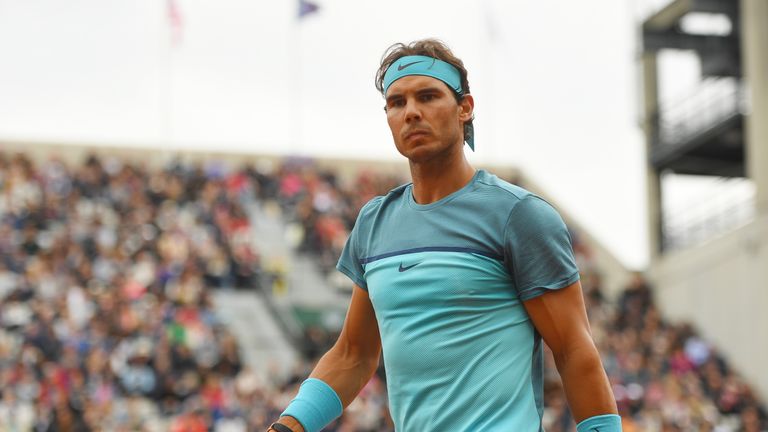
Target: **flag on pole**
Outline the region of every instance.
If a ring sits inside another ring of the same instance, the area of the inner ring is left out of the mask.
[[[309,0],[299,0],[299,5],[298,14],[299,20],[307,16],[317,12],[319,9],[319,5]]]
[[[181,42],[183,31],[183,20],[181,12],[176,0],[167,0],[167,16],[169,24],[172,46],[178,46]]]

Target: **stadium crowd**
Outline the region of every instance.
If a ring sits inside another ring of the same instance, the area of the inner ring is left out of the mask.
[[[248,209],[253,202],[277,201],[286,219],[304,228],[300,249],[317,257],[321,267],[330,272],[361,205],[398,184],[398,178],[364,171],[349,185],[306,161],[288,161],[272,169],[244,168],[232,171],[217,163],[198,165],[174,163],[157,170],[111,158],[90,157],[80,166],[70,167],[54,159],[36,164],[24,155],[0,155],[0,431],[263,431],[290,399],[316,359],[307,359],[287,381],[264,377],[242,363],[237,341],[214,311],[210,289],[259,288],[262,270],[258,251],[254,249]],[[625,431],[768,431],[764,406],[718,352],[687,325],[665,323],[654,304],[651,289],[638,275],[615,303],[604,298],[598,265],[574,232],[575,247],[593,330],[623,416]],[[385,374],[379,371],[341,418],[326,430],[342,432],[376,432],[393,430],[387,414]],[[551,432],[575,430],[551,358],[547,357],[545,428]],[[323,352],[336,335],[318,336],[315,352]]]
[[[3,155],[0,159],[0,385],[0,430],[70,431],[103,430],[207,430],[207,425],[235,414],[224,407],[224,395],[243,369],[236,341],[212,311],[209,287],[256,285],[259,257],[250,245],[249,222],[239,199],[248,192],[241,177],[179,166],[153,171],[113,159],[103,162],[93,156],[74,170],[53,159],[38,166],[23,155]],[[250,405],[250,394],[229,391],[235,402]]]

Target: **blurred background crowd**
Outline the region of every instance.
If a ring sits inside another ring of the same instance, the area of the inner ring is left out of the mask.
[[[213,290],[271,290],[267,281],[277,278],[262,263],[262,255],[253,242],[251,206],[273,202],[286,222],[302,229],[297,251],[312,256],[321,270],[330,274],[362,204],[404,181],[393,175],[362,170],[346,183],[335,172],[319,168],[311,162],[285,160],[267,169],[250,166],[232,169],[222,163],[193,164],[177,161],[156,169],[114,158],[89,157],[81,164],[70,166],[54,158],[37,164],[22,154],[0,154],[0,431],[260,431],[278,416],[321,353],[335,340],[336,333],[320,327],[305,329],[313,345],[288,378],[261,374],[245,362],[239,343],[211,302]],[[764,404],[718,351],[689,324],[665,322],[654,302],[653,291],[638,273],[616,299],[606,297],[600,274],[600,263],[575,231],[573,236],[594,336],[616,395],[626,431],[768,431],[768,417]],[[327,431],[393,431],[387,412],[385,372],[380,369],[357,399]],[[550,432],[575,430],[551,356],[546,356],[545,429]]]

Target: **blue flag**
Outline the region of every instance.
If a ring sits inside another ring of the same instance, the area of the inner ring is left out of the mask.
[[[319,5],[311,1],[307,0],[299,0],[299,6],[298,15],[300,19],[306,16],[316,12],[319,10]]]

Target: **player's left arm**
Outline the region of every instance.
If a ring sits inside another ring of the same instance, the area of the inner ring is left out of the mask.
[[[592,338],[580,283],[578,281],[565,288],[551,291],[524,302],[525,307],[536,329],[553,352],[556,365],[561,377],[569,405],[576,421],[581,423],[578,431],[598,430],[589,426],[597,420],[606,419],[614,423],[619,421],[613,415],[617,414],[617,408],[610,384],[601,362],[599,354]],[[618,429],[598,429],[601,430],[620,430],[620,424]]]

